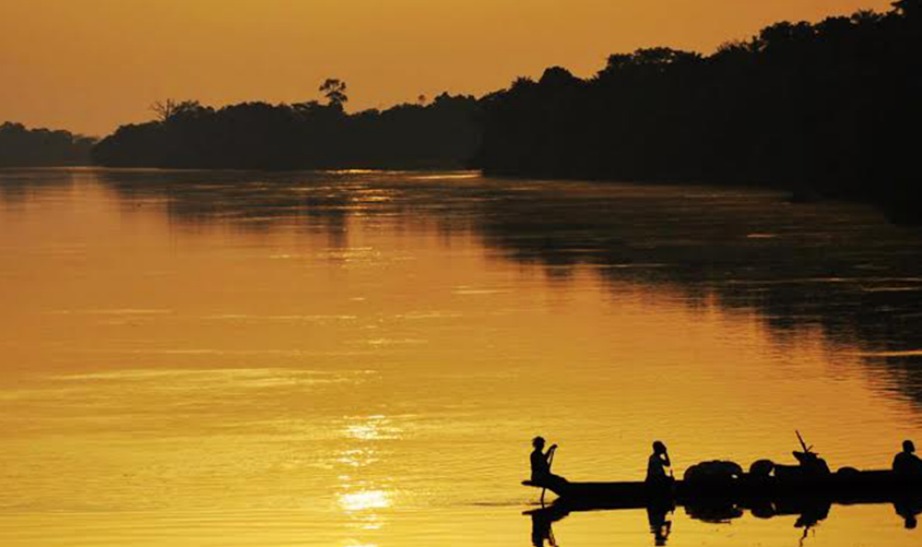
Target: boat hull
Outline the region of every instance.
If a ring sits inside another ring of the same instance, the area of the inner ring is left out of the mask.
[[[681,506],[714,500],[755,500],[814,499],[832,503],[880,503],[922,498],[922,477],[899,476],[889,471],[854,471],[817,477],[786,478],[742,476],[737,478],[720,480],[678,481],[668,485],[652,485],[642,482],[566,482],[545,486],[569,505],[589,505],[612,508],[638,508],[669,501]],[[526,481],[525,485],[540,488],[544,486]]]

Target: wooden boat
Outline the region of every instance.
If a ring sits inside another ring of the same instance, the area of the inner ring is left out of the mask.
[[[545,485],[523,480],[523,485],[538,488],[545,488],[557,495],[560,500],[572,506],[588,505],[610,508],[641,508],[667,501],[680,505],[689,505],[710,500],[767,500],[801,498],[821,500],[839,504],[892,502],[904,499],[922,499],[922,476],[900,476],[888,470],[862,471],[844,469],[837,472],[819,476],[795,475],[783,478],[774,476],[755,476],[745,473],[736,477],[711,480],[678,481],[668,484],[648,484],[644,482],[557,482]]]
[[[681,505],[690,519],[713,523],[727,523],[744,516],[747,511],[759,519],[769,519],[777,517],[796,517],[795,528],[803,528],[803,540],[811,528],[829,517],[832,505],[891,505],[907,529],[916,529],[918,516],[922,511],[922,493],[920,479],[911,479],[899,486],[889,482],[897,478],[891,472],[880,472],[864,472],[860,478],[849,483],[836,478],[822,486],[814,484],[808,489],[798,492],[792,484],[776,489],[737,488],[733,490],[700,488],[681,482],[674,488],[650,488],[643,483],[571,483],[570,487],[558,487],[557,491],[567,491],[569,495],[557,499],[549,505],[525,511],[532,521],[532,538],[534,546],[544,546],[546,539],[555,546],[552,525],[574,513],[594,511],[645,510],[648,525],[657,545],[664,545],[671,531],[670,515]],[[840,488],[858,488],[842,494]],[[746,494],[751,497],[734,498],[734,493],[741,495]]]

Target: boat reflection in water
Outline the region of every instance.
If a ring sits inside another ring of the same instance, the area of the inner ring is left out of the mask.
[[[796,516],[795,528],[804,530],[801,539],[805,539],[812,528],[828,518],[833,502],[818,498],[803,498],[805,499],[763,500],[744,503],[718,499],[697,501],[684,506],[685,512],[691,519],[714,524],[727,524],[744,516],[747,511],[754,517],[761,519],[769,519],[777,517]],[[524,512],[532,519],[532,543],[535,547],[558,546],[553,530],[553,524],[566,518],[573,513],[596,511],[621,511],[642,509],[631,504],[603,503],[578,504],[558,499],[552,504]],[[672,517],[677,505],[669,500],[649,502],[645,507],[650,531],[657,547],[666,545],[672,530]],[[916,529],[918,515],[922,513],[922,496],[903,498],[891,501],[897,515],[902,518],[906,529]],[[885,502],[851,503],[846,505],[885,505]]]

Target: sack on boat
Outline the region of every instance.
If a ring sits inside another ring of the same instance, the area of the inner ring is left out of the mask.
[[[734,462],[716,460],[714,461],[701,462],[690,467],[684,472],[683,479],[687,482],[696,482],[731,481],[737,479],[742,475],[743,471],[740,465]]]
[[[754,478],[765,478],[770,476],[776,465],[771,460],[765,459],[761,459],[752,463],[749,469],[749,475]]]

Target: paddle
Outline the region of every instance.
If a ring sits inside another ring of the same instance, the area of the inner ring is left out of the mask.
[[[551,447],[550,453],[548,459],[548,474],[550,474],[551,468],[556,450],[557,446]],[[545,495],[546,491],[546,486],[542,487],[542,491],[540,499],[541,505],[544,506]]]

